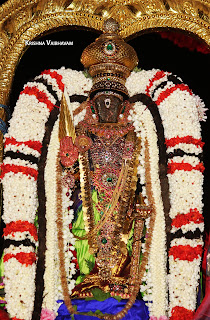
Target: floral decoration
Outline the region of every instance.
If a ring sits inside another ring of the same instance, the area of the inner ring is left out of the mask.
[[[5,289],[6,293],[7,309],[12,319],[19,319],[30,320],[32,316],[35,288],[35,278],[36,256],[35,249],[37,245],[37,232],[34,224],[36,212],[38,204],[37,199],[37,186],[38,170],[37,166],[42,150],[42,143],[45,132],[45,125],[50,115],[54,108],[58,108],[64,87],[62,73],[65,73],[65,86],[71,91],[76,94],[78,89],[72,89],[72,73],[76,81],[74,81],[75,88],[79,86],[80,92],[83,85],[89,90],[92,82],[86,79],[81,72],[67,70],[67,76],[63,68],[58,71],[54,70],[49,70],[44,72],[33,82],[27,83],[20,95],[15,108],[8,132],[5,136],[5,158],[2,167],[2,172],[1,177],[4,188],[4,211],[3,218],[6,225],[4,232],[5,240],[20,242],[18,252],[11,244],[5,251],[4,259],[5,277]],[[46,265],[45,282],[47,295],[43,302],[43,307],[51,311],[56,310],[56,293],[58,289],[54,289],[55,279],[57,275],[52,273],[54,262],[53,255],[58,248],[51,250],[49,245],[49,250],[52,255],[49,261],[50,254],[46,253]],[[56,238],[56,229],[51,235],[53,221],[48,221],[47,243],[55,248]],[[22,247],[25,240],[31,240],[31,246],[27,250]],[[56,94],[51,94],[42,79],[48,83],[54,90]],[[59,149],[59,145],[54,143],[52,154]],[[48,207],[47,212],[52,213],[53,201]],[[48,188],[47,195],[51,194],[53,183]],[[52,167],[50,167],[50,173],[47,177],[52,177]],[[82,117],[78,113],[77,118]],[[58,100],[54,99],[57,94]]]
[[[165,256],[166,258],[166,248],[165,227],[163,207],[159,178],[158,152],[157,139],[154,122],[150,113],[143,103],[137,102],[131,112],[130,118],[134,121],[134,125],[137,136],[141,136],[143,145],[147,139],[149,147],[150,163],[151,170],[152,184],[151,188],[154,196],[154,204],[156,211],[156,217],[152,240],[148,265],[149,287],[146,295],[143,296],[143,299],[149,299],[148,303],[150,314],[159,317],[165,314],[167,309],[167,302],[166,265]],[[142,168],[146,165],[140,161],[140,166],[138,170],[142,173]],[[139,159],[145,158],[145,154]],[[146,152],[145,151],[145,147],[141,148]]]
[[[170,319],[191,319],[196,306],[196,289],[198,285],[203,242],[201,234],[204,229],[202,210],[203,205],[202,200],[203,191],[202,189],[204,168],[203,164],[199,159],[204,144],[201,139],[201,130],[199,121],[206,121],[204,104],[187,86],[183,84],[180,78],[173,76],[169,73],[154,69],[147,72],[132,73],[127,81],[127,85],[130,95],[141,93],[145,93],[156,102],[163,123],[165,139],[166,150],[168,157],[168,174],[171,208],[169,214],[172,220],[171,227],[171,234],[175,240],[171,241],[169,253],[169,313]],[[146,285],[140,286],[144,294],[144,299],[152,300],[153,296],[151,293],[154,291],[151,281],[151,273],[149,269],[145,277]],[[134,126],[140,131],[140,126],[134,117]],[[190,231],[191,239],[184,238]],[[144,77],[145,73],[151,75],[150,79]],[[150,307],[151,314],[155,315]],[[199,236],[198,240],[192,240]],[[194,232],[198,233],[194,237]]]
[[[156,215],[148,265],[141,291],[145,292],[144,299],[148,302],[150,310],[150,319],[166,320],[169,315],[170,320],[187,320],[192,319],[196,305],[196,289],[198,285],[203,242],[201,234],[203,230],[202,203],[202,188],[204,167],[199,157],[202,152],[203,145],[199,121],[206,119],[203,102],[177,77],[167,72],[154,69],[148,71],[132,72],[126,83],[129,95],[142,94],[155,102],[164,132],[164,140],[158,136],[157,122],[153,113],[142,101],[136,102],[130,112],[128,119],[132,121],[137,135],[142,138],[142,146],[139,158],[138,175],[143,186],[143,195],[146,204],[150,204],[151,198],[148,194],[147,185],[148,178],[145,173],[145,157],[148,150],[151,172],[151,188]],[[7,310],[13,320],[31,320],[36,289],[35,282],[35,275],[37,256],[37,233],[34,223],[38,206],[37,195],[37,180],[39,176],[38,164],[41,155],[46,123],[54,110],[59,108],[60,101],[65,88],[69,96],[78,94],[87,96],[93,81],[85,77],[83,73],[62,67],[58,70],[46,70],[33,81],[26,84],[17,102],[8,132],[5,136],[5,155],[1,177],[4,189],[4,208],[3,219],[6,225],[4,232],[5,240],[9,241],[4,253],[5,283]],[[46,240],[47,248],[45,256],[44,291],[42,306],[41,320],[54,320],[58,308],[56,300],[62,298],[61,283],[59,277],[56,219],[56,163],[59,150],[58,125],[57,120],[51,133],[46,160],[45,180],[46,202]],[[73,217],[71,194],[75,182],[63,172],[62,198],[64,233],[65,263],[70,293],[76,283],[72,278],[78,266],[74,246],[75,241],[70,228]],[[172,238],[169,251],[169,275],[166,274],[166,261],[165,206],[159,170],[159,151],[160,143],[165,146],[167,161],[167,177],[169,184],[171,230],[169,234]],[[74,115],[74,126],[84,119],[87,111],[77,102],[70,102]],[[167,296],[167,289],[169,289],[169,306]],[[12,245],[12,241],[16,241],[17,246]],[[25,240],[30,244],[25,247]],[[146,223],[149,229],[149,218]]]
[[[42,309],[40,320],[54,320],[55,318],[55,313],[47,309]]]

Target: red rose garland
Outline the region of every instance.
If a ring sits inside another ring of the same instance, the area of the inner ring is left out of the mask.
[[[204,144],[201,139],[196,139],[191,136],[187,136],[181,137],[177,136],[177,137],[169,139],[166,139],[165,142],[167,147],[173,147],[178,144],[181,143],[189,144],[193,144],[198,147],[201,146],[199,147],[203,148]]]
[[[22,92],[19,94],[26,94],[28,95],[35,96],[39,102],[42,102],[46,104],[47,108],[51,111],[53,110],[54,106],[54,105],[48,98],[45,93],[39,90],[38,88],[34,87],[30,87],[26,86]]]
[[[40,154],[41,152],[42,144],[38,141],[30,141],[32,140],[26,141],[18,141],[14,138],[6,137],[5,140],[4,144],[4,148],[5,148],[9,145],[13,145],[18,147],[22,145],[27,146],[30,148],[35,150],[39,152]]]
[[[62,75],[58,74],[58,72],[49,70],[46,70],[42,72],[41,75],[45,75],[45,74],[50,76],[51,78],[56,80],[58,87],[63,93],[64,91],[64,86],[63,79]]]
[[[173,87],[169,88],[168,87],[165,91],[161,92],[156,102],[157,106],[158,105],[164,100],[168,97],[175,91],[178,89],[178,90],[183,91],[188,91],[191,95],[192,93],[188,86],[183,84],[178,84]]]
[[[30,177],[32,177],[36,180],[37,180],[38,172],[37,170],[32,168],[21,166],[9,164],[4,164],[2,165],[1,166],[1,179],[3,179],[6,173],[11,173],[11,172],[15,174],[18,173],[22,173]]]

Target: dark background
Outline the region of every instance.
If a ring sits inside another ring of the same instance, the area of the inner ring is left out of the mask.
[[[196,94],[202,98],[208,109],[210,104],[209,89],[210,54],[206,54],[184,47],[174,44],[173,41],[163,38],[160,32],[151,32],[143,34],[138,34],[132,39],[128,40],[128,43],[133,46],[137,53],[139,58],[139,68],[147,70],[155,68],[171,72],[180,77],[192,90]],[[87,45],[94,41],[99,34],[90,30],[74,29],[69,29],[46,35],[36,40],[73,41],[73,46],[29,46],[25,52],[17,67],[12,87],[12,91],[10,97],[10,103],[11,110],[13,110],[19,94],[25,83],[46,69],[57,69],[63,66],[78,70],[83,70],[83,66],[80,62],[80,57],[83,50]],[[208,188],[209,174],[209,154],[208,152],[210,140],[208,139],[209,135],[209,125],[210,119],[205,122],[201,122],[203,135],[203,141],[205,142],[204,153],[204,164],[206,168],[205,172],[204,195],[204,215],[206,223],[207,230],[209,226],[209,197],[210,188]],[[195,38],[192,44],[204,45]],[[179,33],[174,30],[170,30],[170,34],[174,36]],[[187,45],[187,41],[183,44]]]

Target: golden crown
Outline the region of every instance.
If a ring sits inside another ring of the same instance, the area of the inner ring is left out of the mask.
[[[133,69],[137,66],[138,62],[138,58],[136,53],[134,49],[123,40],[117,33],[119,26],[117,22],[111,18],[104,22],[103,30],[103,34],[99,36],[96,40],[85,48],[82,54],[81,58],[81,62],[88,70],[90,74],[93,78],[93,86],[91,90],[91,94],[94,92],[102,90],[110,90],[119,91],[123,93],[128,94],[127,90],[125,86],[125,82],[127,78],[130,74]]]

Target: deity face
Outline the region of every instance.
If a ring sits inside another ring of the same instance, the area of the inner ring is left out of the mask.
[[[122,104],[122,99],[121,99],[113,94],[105,94],[105,93],[100,95],[94,99],[95,105],[95,107],[98,113],[100,123],[116,123],[117,121],[118,116],[120,113],[121,108]]]

